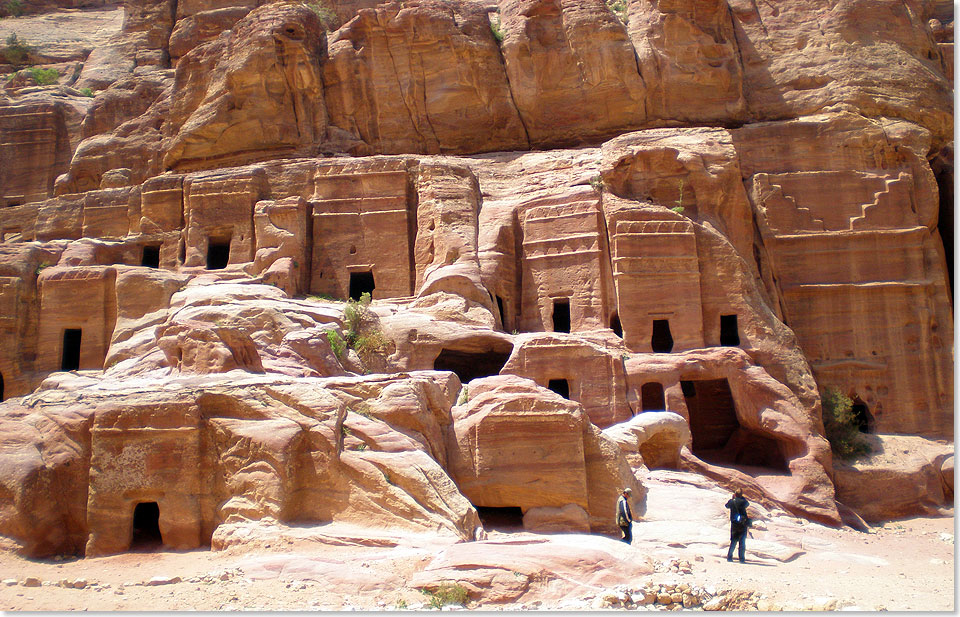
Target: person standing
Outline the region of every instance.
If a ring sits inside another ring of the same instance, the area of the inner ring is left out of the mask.
[[[623,534],[622,541],[628,544],[632,544],[632,525],[633,519],[629,501],[632,491],[630,488],[624,488],[617,502],[617,524],[620,528]]]
[[[745,563],[745,541],[750,522],[747,516],[747,510],[748,502],[743,496],[743,492],[741,488],[737,488],[732,498],[726,502],[725,507],[730,510],[731,532],[731,540],[727,555],[727,561],[732,561],[732,556],[735,545],[739,544],[739,562]]]

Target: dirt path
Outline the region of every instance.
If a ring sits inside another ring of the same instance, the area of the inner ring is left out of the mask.
[[[11,34],[16,34],[18,38],[34,49],[31,58],[34,63],[41,64],[75,61],[84,61],[92,49],[107,42],[110,36],[119,32],[122,24],[123,10],[119,6],[95,9],[66,9],[53,13],[0,19],[0,41],[5,43]]]
[[[475,572],[460,571],[464,578],[491,571],[482,599],[468,603],[469,608],[556,608],[591,609],[604,592],[595,585],[571,586],[604,574],[609,590],[622,585],[635,589],[650,583],[684,583],[708,588],[759,592],[761,608],[788,610],[850,608],[869,610],[954,611],[954,518],[915,518],[874,527],[869,533],[829,528],[751,506],[758,519],[748,543],[748,564],[725,562],[726,532],[723,492],[699,477],[678,472],[656,472],[645,483],[649,490],[646,517],[635,525],[635,544],[631,547],[607,538],[574,534],[547,536],[491,533],[491,541],[540,542],[540,555],[585,555],[579,562],[572,562],[576,572],[533,586],[517,601],[504,602],[505,592],[517,579],[498,574],[518,569],[516,557],[506,556],[494,568],[477,553]],[[321,536],[314,527],[289,528],[280,534],[250,534],[251,542],[222,551],[149,552],[62,561],[32,561],[6,553],[0,554],[0,610],[316,610],[422,608],[428,599],[414,585],[444,555],[471,556],[477,545],[421,536],[400,537],[329,526]],[[677,558],[690,563],[690,573],[669,571],[668,564]],[[643,575],[625,575],[628,567],[651,560]],[[591,561],[588,552],[594,547],[615,561]],[[546,557],[542,572],[561,572]],[[35,577],[39,587],[24,586],[27,577]]]

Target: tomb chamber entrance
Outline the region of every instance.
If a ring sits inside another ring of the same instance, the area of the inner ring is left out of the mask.
[[[498,352],[494,351],[480,352],[465,352],[446,349],[442,349],[440,353],[434,362],[434,370],[449,371],[455,373],[463,385],[476,378],[498,375],[510,356],[510,352]]]
[[[723,466],[750,467],[764,468],[778,472],[788,471],[788,467],[778,444],[775,440],[742,426],[737,418],[736,407],[728,381],[724,379],[682,381],[681,385],[689,415],[693,454],[707,463]]]

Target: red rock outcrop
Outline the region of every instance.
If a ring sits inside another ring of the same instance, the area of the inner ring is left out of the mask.
[[[0,450],[0,531],[29,555],[126,551],[137,503],[155,504],[165,545],[228,547],[251,529],[336,522],[480,539],[483,521],[502,516],[531,532],[574,531],[615,534],[611,512],[619,489],[632,486],[640,515],[651,468],[677,467],[745,488],[751,501],[827,524],[937,512],[952,495],[953,390],[952,236],[952,15],[939,3],[849,0],[755,4],[744,0],[631,0],[609,8],[599,0],[333,2],[329,7],[260,0],[128,0],[122,29],[57,86],[16,85],[0,93],[0,401]],[[876,450],[870,459],[835,462],[824,436],[820,392],[846,393]],[[496,593],[519,598],[530,585],[518,579]],[[459,566],[456,555],[436,563],[435,575]],[[900,463],[882,459],[895,443]]]

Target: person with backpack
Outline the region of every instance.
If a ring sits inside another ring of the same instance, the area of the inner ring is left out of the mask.
[[[632,525],[633,519],[629,501],[632,491],[630,488],[624,488],[617,502],[617,515],[616,513],[617,524],[620,528],[623,534],[622,541],[628,544],[632,544]]]
[[[735,545],[739,544],[739,562],[745,563],[745,541],[750,524],[747,514],[748,501],[743,496],[743,492],[741,488],[737,488],[732,498],[726,502],[725,507],[730,510],[731,532],[731,540],[727,555],[727,561],[732,561],[732,556]]]

